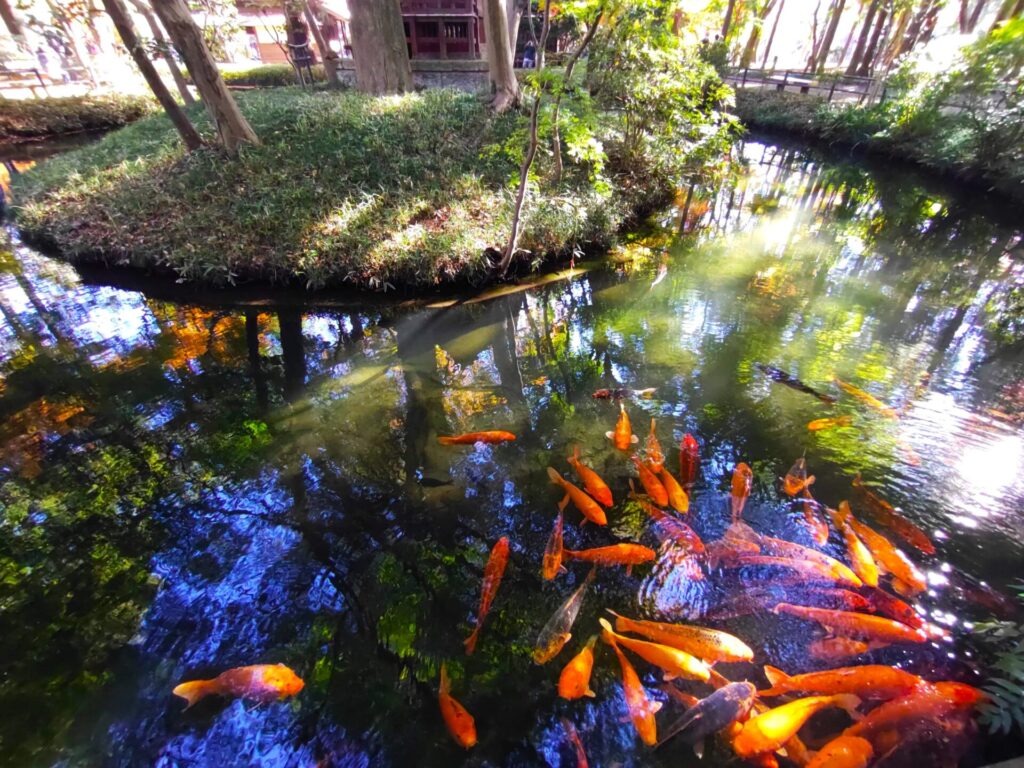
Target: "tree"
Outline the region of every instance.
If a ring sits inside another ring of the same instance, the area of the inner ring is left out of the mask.
[[[1016,17],[1024,13],[1024,0],[1004,0],[1000,6],[994,21],[992,29],[996,29],[1000,24],[1008,20]]]
[[[741,56],[740,66],[745,68],[751,66],[756,55],[764,25],[775,6],[776,0],[766,0],[761,5],[759,10],[756,16],[749,36]]]
[[[489,75],[493,96],[492,106],[496,112],[503,112],[518,104],[520,99],[520,89],[514,70],[514,55],[510,43],[510,36],[505,5],[506,0],[484,0],[484,20],[487,43],[487,56]],[[543,48],[539,47],[537,53],[537,70],[543,69]],[[550,15],[545,5],[545,19]]]
[[[15,38],[23,37],[23,34],[20,23],[13,11],[10,0],[0,0],[0,16],[11,35]]]
[[[866,14],[862,24],[860,33],[851,59],[846,71],[846,75],[852,76],[857,74],[868,40],[881,0],[871,0]]]
[[[139,40],[126,8],[121,0],[102,0],[104,7],[111,19],[123,43],[128,50],[137,67],[177,130],[187,148],[191,151],[203,146],[202,139],[182,109],[165,86],[152,63],[148,58]]]
[[[312,32],[321,55],[329,87],[339,87],[340,83],[337,70],[337,56],[328,46],[320,25],[311,5],[309,0],[303,0],[302,6],[306,21]]]
[[[507,3],[507,17],[510,48],[514,57],[517,47],[521,22],[525,8],[531,0],[505,0]]]
[[[364,92],[378,95],[413,91],[412,74],[398,0],[351,0],[350,4],[352,41],[357,87]]]
[[[987,4],[987,0],[976,0],[973,11],[969,10],[970,0],[960,0],[960,4],[958,18],[959,30],[961,34],[968,34],[973,33],[984,9]]]
[[[820,72],[824,70],[836,34],[840,19],[844,9],[846,0],[837,0],[832,8],[828,26],[820,43],[818,55],[813,66],[813,71]]]
[[[154,4],[154,9],[180,52],[216,128],[221,145],[230,153],[235,153],[243,143],[259,143],[257,136],[239,109],[233,97],[225,84],[203,39],[201,31],[195,23],[184,0],[160,0]]]
[[[860,63],[856,73],[861,76],[869,76],[871,71],[882,34],[886,27],[886,23],[891,21],[890,13],[892,9],[892,2],[889,0],[884,8],[878,12],[875,27],[867,46],[863,51]]]
[[[721,36],[723,40],[728,40],[728,36],[732,26],[736,3],[736,0],[728,0],[727,6],[723,21],[721,32]]]
[[[141,0],[130,0],[138,12],[144,17],[151,31],[154,40],[161,52],[177,88],[186,106],[194,105],[195,100],[181,71],[174,57],[174,53],[151,9]]]
[[[773,23],[771,31],[768,40],[767,40],[761,63],[761,67],[764,68],[766,64],[776,33],[780,19],[784,10],[785,0],[779,0],[779,5],[778,12]]]

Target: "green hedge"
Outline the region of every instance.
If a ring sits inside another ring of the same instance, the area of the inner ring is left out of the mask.
[[[267,64],[244,70],[221,72],[225,81],[229,86],[271,87],[296,85],[298,82],[295,71],[289,64]],[[311,67],[314,81],[319,82],[326,82],[326,76],[322,64],[318,64]]]
[[[138,96],[109,95],[16,100],[0,98],[0,141],[11,142],[39,140],[77,133],[108,130],[126,125],[156,110],[158,105],[151,99]]]

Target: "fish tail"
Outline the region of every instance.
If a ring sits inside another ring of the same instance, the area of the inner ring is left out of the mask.
[[[579,462],[581,457],[580,449],[578,444],[574,444],[572,456],[567,460],[571,463],[575,461],[575,462]]]
[[[864,716],[857,712],[857,708],[861,703],[861,699],[853,694],[848,693],[835,695],[833,699],[837,706],[845,710],[853,720],[860,720]]]
[[[655,434],[655,420],[653,417],[651,420],[650,434],[653,435]]]
[[[475,650],[480,630],[479,622],[470,635],[464,642],[465,649],[467,655],[471,655]]]
[[[773,688],[783,685],[791,677],[781,670],[770,665],[764,665],[764,672],[766,677]]]
[[[450,681],[447,670],[446,663],[442,662],[440,670],[440,694],[449,694],[451,687]]]
[[[442,445],[451,445],[455,444],[455,438],[450,436],[438,436],[438,443]]]
[[[183,683],[175,687],[172,691],[173,695],[181,697],[187,701],[186,710],[208,695],[214,692],[214,680],[197,680]]]
[[[547,470],[548,475],[552,483],[558,485],[563,485],[564,480],[558,472],[554,468],[549,466]]]
[[[614,440],[614,434],[612,431],[608,431],[605,433],[605,437],[610,440]]]
[[[592,650],[594,647],[598,638],[597,634],[590,636],[585,645],[586,648]]]
[[[588,687],[586,691],[584,692],[584,696],[593,698],[596,697],[596,693],[591,689]]]

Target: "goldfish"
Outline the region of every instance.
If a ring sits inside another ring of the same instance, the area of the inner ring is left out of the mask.
[[[661,702],[652,702],[648,697],[634,669],[619,647],[613,634],[605,629],[602,633],[602,638],[614,651],[620,664],[625,699],[629,715],[640,738],[647,746],[654,746],[657,742],[657,735],[655,715],[661,708]]]
[[[763,670],[772,687],[758,692],[759,697],[770,697],[797,692],[827,695],[842,693],[852,693],[863,699],[890,699],[907,694],[924,681],[919,677],[891,666],[869,665],[839,668],[790,676],[779,669],[766,665]]]
[[[563,544],[563,513],[559,511],[553,529],[546,546],[543,558],[542,569],[542,575],[545,580],[553,580],[563,569],[562,562],[564,549]]]
[[[854,571],[863,582],[870,587],[877,587],[879,575],[878,568],[870,552],[854,531],[848,524],[844,524],[840,529],[846,541],[848,555]]]
[[[930,555],[935,554],[936,550],[933,544],[925,532],[897,512],[892,505],[864,486],[858,473],[853,481],[853,486],[863,497],[878,523],[892,530],[908,543],[925,553]]]
[[[704,618],[719,621],[766,611],[775,606],[783,598],[794,604],[809,605],[852,611],[869,609],[869,602],[859,594],[840,588],[813,588],[807,587],[794,592],[772,589],[748,589],[728,600],[719,604],[716,608],[705,614]]]
[[[731,482],[731,500],[732,518],[734,522],[740,519],[747,499],[751,491],[753,476],[752,471],[748,465],[742,462],[735,467]]]
[[[815,621],[838,635],[852,638],[878,641],[887,643],[898,642],[908,642],[921,643],[928,639],[925,632],[884,617],[872,615],[799,606],[780,602],[772,611],[777,614],[783,613],[806,620]]]
[[[570,500],[587,521],[602,526],[607,524],[607,517],[601,506],[582,490],[573,484],[567,481],[552,467],[548,467],[548,474],[552,483],[562,487],[565,492],[565,496],[559,504],[559,509],[563,510]]]
[[[686,433],[680,443],[679,474],[683,486],[689,490],[694,485],[699,467],[700,458],[699,453],[699,446],[695,438],[690,433]]]
[[[864,596],[870,605],[872,610],[909,626],[920,629],[925,623],[921,616],[907,603],[877,587],[863,590]]]
[[[655,432],[655,419],[652,418],[649,436],[647,437],[645,445],[645,451],[648,465],[652,473],[657,474],[661,473],[663,468],[664,456]]]
[[[206,696],[213,695],[233,696],[266,703],[296,695],[304,688],[304,681],[288,667],[280,663],[271,665],[265,664],[239,667],[227,670],[213,679],[189,681],[180,684],[173,689],[172,694],[186,700],[188,709]]]
[[[619,450],[624,451],[628,451],[631,445],[639,442],[639,438],[632,433],[630,421],[626,412],[624,405],[620,402],[620,414],[614,430],[606,433],[606,437],[613,441],[614,446]]]
[[[657,506],[664,506],[668,504],[668,492],[652,471],[637,456],[632,456],[631,459],[636,467],[639,474],[640,481],[648,495]]]
[[[972,686],[956,682],[922,683],[906,696],[886,702],[870,712],[864,718],[842,732],[844,736],[866,738],[870,741],[882,732],[909,722],[925,719],[937,719],[959,709],[970,709],[986,695]]]
[[[854,657],[868,652],[870,648],[867,643],[844,637],[832,637],[814,641],[808,645],[808,653],[812,658],[820,660],[836,660]]]
[[[590,680],[594,663],[594,656],[593,649],[597,638],[595,634],[588,641],[582,650],[566,664],[560,675],[558,683],[558,692],[560,697],[569,700],[577,699],[585,696],[594,698],[595,694],[590,688]]]
[[[875,754],[871,743],[861,737],[841,735],[828,743],[807,763],[806,768],[866,768]]]
[[[826,708],[839,707],[853,712],[861,701],[853,694],[837,694],[828,696],[815,696],[798,699],[758,715],[747,721],[733,743],[733,748],[739,756],[744,758],[777,750],[790,738],[795,735],[811,716]]]
[[[836,398],[830,395],[826,395],[821,393],[783,371],[775,367],[755,362],[755,366],[773,380],[790,388],[811,395],[827,405],[832,405],[836,402]]]
[[[783,490],[789,496],[795,496],[808,488],[815,480],[814,476],[808,476],[805,458],[801,457],[796,460],[783,479]]]
[[[564,549],[564,558],[583,561],[605,566],[620,565],[627,565],[627,575],[633,566],[653,561],[656,557],[656,553],[649,548],[641,545],[629,543],[621,543],[619,544],[579,551]]]
[[[480,603],[474,630],[464,642],[467,655],[471,655],[475,649],[479,634],[494,598],[502,580],[509,558],[509,541],[507,537],[502,537],[496,543],[492,549],[484,571]]]
[[[749,661],[753,659],[753,650],[737,637],[723,631],[700,627],[643,620],[629,619],[609,610],[615,619],[615,630],[620,633],[627,632],[641,635],[653,641],[679,649],[711,662],[730,662]]]
[[[805,487],[802,492],[804,500],[803,505],[804,517],[804,521],[809,529],[816,544],[823,546],[828,543],[829,535],[829,528],[827,522],[817,514],[816,509],[819,506],[807,488]]]
[[[675,510],[681,513],[687,513],[689,509],[689,499],[685,491],[676,480],[663,465],[658,476],[667,494],[669,503]]]
[[[613,498],[610,489],[599,475],[580,461],[580,452],[578,446],[574,446],[574,454],[566,460],[573,467],[577,475],[583,483],[585,491],[594,499],[605,507],[613,505]]]
[[[843,521],[850,526],[871,552],[877,565],[897,579],[913,593],[923,591],[927,584],[924,576],[902,551],[896,548],[889,540],[866,525],[856,520],[850,512],[848,502],[840,502],[839,509],[832,514],[838,526]]]
[[[847,427],[852,425],[854,419],[849,415],[843,415],[843,416],[824,418],[813,420],[807,424],[808,431],[819,431],[839,427]]]
[[[698,744],[705,738],[720,731],[738,720],[745,718],[753,706],[757,691],[751,683],[743,682],[726,684],[705,698],[698,701],[681,716],[666,728],[662,730],[657,746],[661,746],[669,740],[677,736],[687,743]]]
[[[567,737],[575,750],[577,758],[577,768],[588,768],[589,765],[583,745],[575,728],[571,722],[566,718],[562,718],[561,722]]]
[[[863,390],[834,376],[833,381],[845,392],[874,408],[889,418],[895,419],[899,418],[896,410],[886,405],[879,400]]]
[[[663,670],[665,681],[679,677],[707,681],[710,676],[710,668],[707,663],[684,651],[668,645],[639,640],[615,633],[607,620],[603,618],[598,620],[605,634],[612,636],[617,644],[631,651],[640,657]]]
[[[504,431],[483,431],[477,432],[467,433],[455,436],[438,436],[438,442],[442,445],[470,445],[478,443],[496,444],[516,440],[516,436],[510,432]]]
[[[592,395],[593,399],[607,399],[620,400],[633,397],[638,398],[651,398],[655,393],[657,388],[648,388],[637,390],[626,388],[606,389],[597,389]]]
[[[775,567],[789,569],[809,579],[829,581],[858,588],[862,585],[861,580],[851,571],[844,566],[840,568],[830,567],[816,560],[760,555],[741,555],[730,562],[730,567],[758,566],[763,567]]]
[[[861,581],[854,571],[838,560],[816,550],[788,541],[768,536],[760,536],[758,540],[763,550],[773,555],[816,563],[828,571],[839,581],[847,583],[857,587],[861,586]]]
[[[587,587],[593,581],[597,568],[593,568],[583,582],[554,613],[542,629],[538,637],[533,653],[533,658],[536,664],[545,664],[557,655],[572,636],[570,631],[579,613]]]
[[[439,704],[446,727],[456,742],[465,749],[469,749],[477,744],[477,736],[474,718],[469,713],[461,703],[451,696],[450,691],[451,686],[446,666],[442,662],[440,674]]]
[[[705,547],[699,536],[687,525],[672,515],[659,509],[642,498],[637,497],[636,499],[643,510],[649,515],[664,534],[663,538],[670,540],[675,544],[695,554],[700,554],[705,551]]]

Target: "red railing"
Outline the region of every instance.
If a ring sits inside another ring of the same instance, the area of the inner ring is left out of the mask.
[[[409,15],[414,15],[420,13],[452,13],[463,14],[475,12],[475,0],[401,0],[401,13]]]

